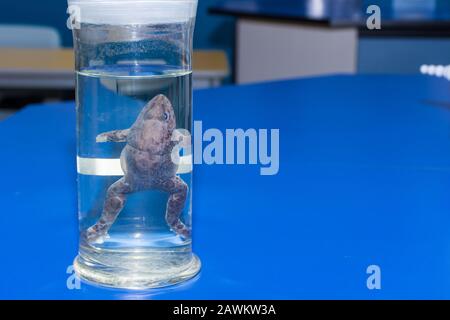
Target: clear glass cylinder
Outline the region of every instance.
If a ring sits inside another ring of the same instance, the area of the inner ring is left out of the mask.
[[[190,132],[192,124],[191,52],[197,0],[69,0],[69,10],[72,14],[72,24],[76,64],[77,150],[79,225],[80,234],[79,253],[74,264],[77,274],[83,279],[107,286],[135,289],[159,287],[177,283],[195,276],[200,270],[200,260],[193,254],[191,237],[192,161]]]

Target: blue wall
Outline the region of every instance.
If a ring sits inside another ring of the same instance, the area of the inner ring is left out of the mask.
[[[195,28],[194,46],[197,48],[201,48],[205,49],[214,48],[226,50],[231,52],[234,45],[234,19],[228,17],[217,15],[211,15],[207,13],[209,7],[219,0],[199,0],[197,15],[196,30]]]
[[[358,73],[393,73],[418,74],[421,64],[441,64],[446,65],[450,64],[450,39],[446,38],[375,38],[361,38],[359,43]]]

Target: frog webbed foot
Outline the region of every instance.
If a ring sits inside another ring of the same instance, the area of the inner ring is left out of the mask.
[[[86,235],[85,235],[87,242],[91,243],[102,244],[109,237],[107,232],[103,233],[99,233],[91,228],[90,228],[86,231]]]
[[[85,234],[85,238],[89,244],[90,243],[102,244],[109,236],[106,230],[106,227],[104,231],[100,230],[97,229],[97,225],[96,225],[89,228],[88,229]]]

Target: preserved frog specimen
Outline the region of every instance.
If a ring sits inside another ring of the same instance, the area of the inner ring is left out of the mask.
[[[172,160],[171,155],[174,148],[181,138],[176,139],[176,121],[174,111],[171,103],[165,95],[158,95],[145,105],[131,128],[123,130],[116,130],[100,134],[96,138],[97,143],[108,142],[126,142],[126,145],[122,151],[120,161],[125,175],[108,188],[101,217],[96,224],[87,229],[86,236],[88,242],[102,241],[125,205],[127,195],[131,193],[146,190],[160,190],[168,193],[169,197],[166,208],[166,221],[171,230],[183,237],[188,239],[191,235],[191,229],[182,222],[180,218],[186,201],[188,190],[187,184],[180,178],[176,174],[178,166]]]

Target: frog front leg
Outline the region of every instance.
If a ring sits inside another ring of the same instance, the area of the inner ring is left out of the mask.
[[[98,143],[107,142],[125,142],[129,133],[130,129],[127,129],[123,130],[116,130],[99,134],[96,138],[96,142]]]
[[[188,191],[188,187],[186,183],[180,178],[178,176],[174,176],[174,177],[162,183],[160,187],[162,190],[169,193],[169,198],[167,203],[166,212],[166,221],[169,227],[177,234],[185,238],[191,238],[191,229],[182,222],[180,218],[185,205],[186,200]]]

